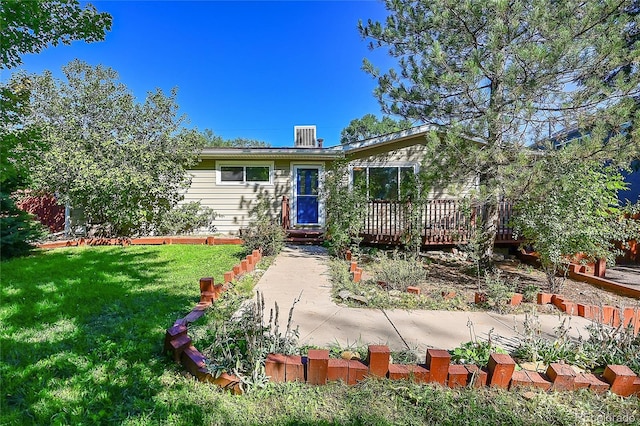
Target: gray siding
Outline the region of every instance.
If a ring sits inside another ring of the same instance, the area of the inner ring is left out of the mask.
[[[215,223],[217,232],[228,234],[237,234],[240,228],[247,227],[251,219],[250,211],[256,204],[257,200],[260,196],[269,197],[271,204],[270,214],[274,220],[280,220],[280,208],[283,195],[290,195],[291,188],[289,179],[290,171],[289,161],[274,161],[273,184],[248,183],[240,185],[217,185],[216,180],[216,160],[203,160],[196,168],[187,172],[192,180],[191,186],[187,191],[183,202],[198,201],[204,206],[210,207],[219,215]],[[250,160],[245,164],[251,164]]]

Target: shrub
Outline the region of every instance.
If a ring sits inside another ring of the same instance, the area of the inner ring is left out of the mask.
[[[157,235],[175,235],[191,233],[200,229],[205,229],[209,232],[215,232],[215,226],[213,222],[218,215],[210,208],[205,206],[201,206],[199,202],[190,202],[185,204],[175,207],[164,215],[157,226],[156,231]]]
[[[33,216],[19,209],[16,205],[12,197],[6,192],[0,190],[0,259],[5,260],[10,258],[27,254],[34,248],[33,243],[39,239],[43,238],[46,234],[44,227],[38,222],[34,220]]]
[[[636,374],[640,374],[640,334],[634,337],[633,326],[625,328],[621,326],[615,328],[596,322],[587,327],[589,332],[589,339],[583,345],[583,351],[588,354],[593,360],[593,367],[599,368],[603,368],[607,365],[614,365],[618,364],[625,365],[632,369]]]
[[[523,290],[523,300],[526,302],[535,302],[537,294],[540,292],[540,288],[537,285],[533,284],[528,284]]]
[[[364,218],[366,214],[366,191],[361,187],[349,187],[349,174],[348,163],[345,159],[333,163],[331,169],[327,171],[324,182],[323,195],[325,199],[326,219],[326,245],[331,255],[344,258],[345,252],[351,248],[353,252],[358,249],[361,239],[359,235],[364,223]]]
[[[276,221],[272,220],[271,211],[272,204],[268,196],[261,194],[258,199],[256,206],[251,209],[250,213],[252,220],[248,228],[243,229],[242,233],[242,237],[244,241],[244,246],[248,251],[252,251],[256,249],[261,249],[264,256],[268,256],[277,255],[284,246],[286,234],[285,230]]]
[[[502,277],[502,271],[497,270],[494,272],[490,272],[485,275],[485,283],[488,302],[499,312],[504,312],[510,299],[511,299],[517,286],[517,282],[514,280],[508,280]]]
[[[421,263],[415,260],[411,260],[399,259],[395,253],[392,258],[384,257],[381,258],[375,268],[374,273],[374,280],[386,282],[388,290],[397,290],[405,292],[408,286],[413,286],[422,282],[426,279],[426,272]]]
[[[284,246],[285,232],[283,228],[276,224],[269,222],[262,221],[251,225],[248,229],[243,230],[242,237],[244,241],[244,247],[249,251],[257,249],[262,249],[263,255],[268,256],[277,255]]]

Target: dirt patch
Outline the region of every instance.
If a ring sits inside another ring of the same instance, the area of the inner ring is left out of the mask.
[[[432,252],[427,257],[428,280],[420,285],[422,291],[428,293],[439,291],[454,291],[468,302],[473,303],[476,290],[483,289],[484,281],[477,278],[473,268],[473,263],[457,259],[452,256],[443,256]],[[560,293],[572,302],[595,305],[609,305],[621,307],[640,307],[640,300],[619,295],[583,282],[567,279]],[[544,273],[515,259],[508,259],[503,261],[498,261],[496,265],[503,273],[504,278],[509,280],[518,279],[518,292],[523,292],[528,285],[534,285],[547,293],[548,285]],[[540,307],[541,311],[553,310],[553,307]]]

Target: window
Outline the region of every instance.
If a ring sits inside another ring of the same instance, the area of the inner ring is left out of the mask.
[[[396,200],[400,199],[411,198],[415,187],[415,172],[413,166],[377,167],[378,166],[358,167],[357,166],[352,168],[352,182],[355,190],[361,190],[365,191],[370,199],[389,200]]]
[[[219,172],[218,183],[225,184],[261,183],[271,183],[271,173],[273,168],[273,164],[231,164],[226,163],[222,164],[218,164],[218,168]]]

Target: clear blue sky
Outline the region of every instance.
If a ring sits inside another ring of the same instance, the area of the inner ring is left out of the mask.
[[[167,93],[173,87],[178,87],[178,101],[181,111],[190,121],[189,127],[208,128],[225,138],[243,137],[264,140],[275,146],[292,146],[294,125],[317,124],[317,136],[325,139],[325,146],[338,144],[340,131],[353,119],[370,112],[380,116],[380,108],[372,93],[377,83],[361,69],[364,56],[386,70],[392,63],[383,50],[370,51],[357,30],[358,20],[383,19],[386,11],[380,1],[227,1],[92,1],[98,10],[111,13],[114,25],[102,43],[75,42],[69,46],[50,47],[36,55],[25,55],[22,69],[36,74],[48,69],[58,76],[63,65],[77,58],[94,65],[102,64],[117,70],[121,80],[141,101],[147,92],[159,87]]]

